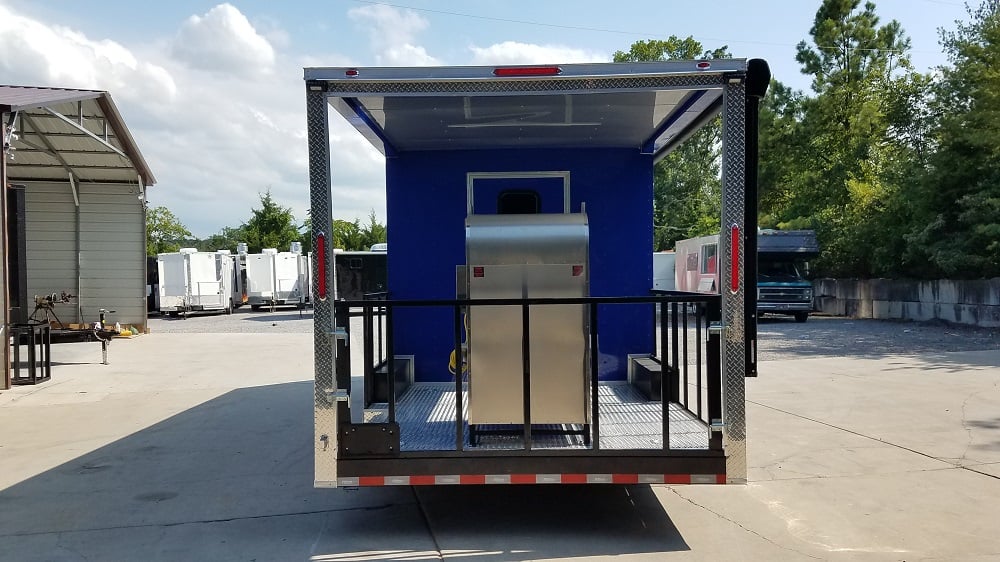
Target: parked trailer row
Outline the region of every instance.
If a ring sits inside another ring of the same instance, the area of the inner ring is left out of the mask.
[[[266,307],[287,306],[291,305],[301,307],[305,306],[310,301],[309,279],[309,257],[302,254],[300,243],[293,243],[289,252],[279,252],[275,249],[263,249],[260,254],[249,254],[245,256],[245,261],[247,284],[247,304],[255,311]]]
[[[185,248],[175,252],[159,254],[156,259],[157,285],[150,285],[158,292],[155,301],[160,312],[172,316],[197,312],[230,312],[246,303],[255,311],[265,307],[290,306],[303,307],[310,302],[310,257],[302,254],[301,244],[295,242],[288,252],[279,252],[275,249],[265,249],[259,254],[247,254],[245,244],[238,245],[238,253],[234,255],[227,250],[212,252],[201,252],[193,248]]]
[[[191,312],[221,311],[230,314],[237,305],[242,304],[242,292],[233,255],[227,250],[220,250],[216,252],[201,252],[194,248],[183,248],[176,252],[158,254],[157,258],[159,302],[159,311],[172,316],[185,315]]]

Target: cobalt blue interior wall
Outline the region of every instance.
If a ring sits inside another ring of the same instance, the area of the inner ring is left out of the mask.
[[[388,288],[392,299],[454,299],[456,266],[465,263],[466,172],[570,171],[571,211],[578,212],[585,201],[590,225],[590,292],[592,296],[648,295],[652,284],[652,158],[630,149],[535,149],[531,150],[413,152],[386,159],[388,267]],[[454,339],[453,310],[421,308],[395,310],[394,354],[413,355],[416,381],[451,381],[447,366]],[[600,380],[625,380],[628,354],[650,353],[654,346],[652,305],[605,305],[599,311]]]

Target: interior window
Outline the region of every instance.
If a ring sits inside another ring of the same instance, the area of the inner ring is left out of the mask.
[[[538,192],[530,190],[507,190],[499,193],[497,201],[497,214],[537,214],[541,211],[540,198]]]
[[[717,244],[709,244],[702,247],[701,273],[716,273],[717,269]]]

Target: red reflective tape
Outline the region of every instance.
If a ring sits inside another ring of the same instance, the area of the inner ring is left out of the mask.
[[[540,76],[548,76],[561,74],[562,70],[559,66],[535,66],[531,67],[500,67],[493,70],[494,75],[500,77]]]
[[[691,474],[664,474],[664,484],[691,484]]]
[[[730,248],[731,252],[730,283],[730,290],[734,293],[739,291],[739,277],[740,273],[739,269],[740,245],[740,229],[738,225],[731,226],[731,244]]]
[[[316,241],[317,259],[317,264],[318,286],[317,290],[319,299],[324,300],[327,298],[326,269],[326,235],[322,232],[317,235]]]
[[[399,480],[408,479],[409,485],[415,486],[432,485],[437,484],[437,475],[413,475],[411,476],[366,476],[358,477],[358,486],[387,486],[390,479]],[[560,484],[588,484],[588,474],[558,474]],[[692,484],[692,474],[663,474],[663,484]],[[509,484],[540,484],[536,474],[510,474],[509,479]],[[639,474],[611,474],[611,484],[639,484]],[[468,485],[485,485],[487,481],[486,475],[459,475],[457,484]],[[727,478],[725,474],[699,475],[698,483],[713,483],[705,478],[714,476],[714,484],[727,484]],[[606,483],[607,479],[600,481]]]
[[[582,265],[573,265],[572,268],[572,276],[575,277],[582,275],[584,269]]]

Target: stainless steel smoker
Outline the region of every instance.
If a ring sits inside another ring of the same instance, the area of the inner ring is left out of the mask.
[[[466,261],[465,273],[469,299],[571,298],[588,296],[589,290],[589,271],[588,256],[589,230],[586,213],[568,214],[496,215],[470,215],[466,220]],[[583,305],[542,305],[530,306],[529,320],[531,424],[589,424],[587,340],[586,312]],[[473,425],[492,424],[524,424],[522,340],[522,307],[515,306],[471,306],[468,311],[469,379],[469,423]]]

